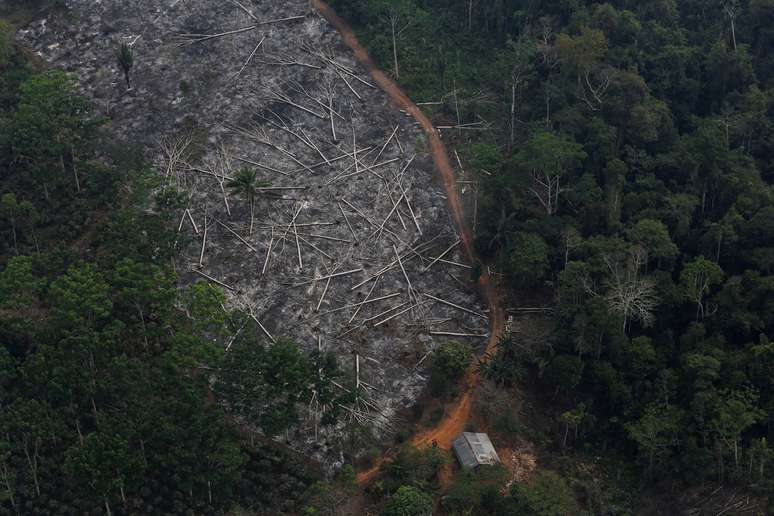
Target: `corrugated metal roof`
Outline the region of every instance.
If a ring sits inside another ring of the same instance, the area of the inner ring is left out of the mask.
[[[498,456],[487,434],[483,433],[463,432],[453,442],[453,448],[456,456],[463,467],[476,467],[483,464],[492,464],[500,461]]]

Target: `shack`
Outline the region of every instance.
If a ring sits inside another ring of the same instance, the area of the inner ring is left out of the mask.
[[[476,469],[482,465],[490,465],[500,462],[499,457],[490,440],[487,434],[483,433],[463,432],[453,441],[453,449],[456,457],[462,467]]]

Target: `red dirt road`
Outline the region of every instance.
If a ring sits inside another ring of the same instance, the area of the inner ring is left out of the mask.
[[[394,104],[408,113],[418,122],[425,132],[430,143],[432,155],[444,187],[448,202],[448,207],[461,240],[463,251],[470,264],[477,260],[472,235],[465,219],[461,199],[456,186],[456,174],[446,149],[437,131],[429,119],[409,98],[392,79],[379,69],[359,42],[350,26],[323,0],[312,0],[312,5],[342,36],[346,44],[353,52],[357,60],[366,68],[377,85],[390,96]],[[480,375],[474,362],[464,377],[461,387],[461,394],[451,403],[445,407],[445,416],[435,427],[422,430],[412,438],[412,443],[417,446],[428,445],[435,441],[440,448],[450,450],[453,438],[463,430],[470,419],[471,410],[480,380]],[[496,287],[492,283],[485,270],[479,280],[478,287],[489,308],[490,338],[486,347],[487,354],[493,353],[504,330],[504,314]],[[381,462],[390,458],[385,457],[371,468],[358,474],[358,482],[362,484],[368,483],[378,472]]]

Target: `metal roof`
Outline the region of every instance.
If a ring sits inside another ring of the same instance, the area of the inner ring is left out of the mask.
[[[493,464],[500,461],[500,460],[487,434],[483,433],[463,432],[453,441],[453,448],[457,458],[463,467],[469,467],[474,468],[484,464]]]

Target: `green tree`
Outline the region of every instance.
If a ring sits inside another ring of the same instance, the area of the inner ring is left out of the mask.
[[[10,23],[4,20],[0,20],[0,69],[4,69],[8,65],[13,49],[13,36],[14,30]]]
[[[441,345],[434,351],[433,367],[446,376],[452,379],[457,379],[463,375],[471,363],[472,349],[469,344],[454,341],[450,341]]]
[[[758,393],[751,389],[742,390],[724,390],[718,393],[712,408],[712,415],[710,421],[710,426],[720,439],[733,453],[736,470],[739,471],[740,463],[738,444],[743,432],[763,418],[765,414],[757,405],[759,397]]]
[[[63,176],[67,173],[68,164],[75,181],[76,190],[80,191],[81,186],[78,171],[79,152],[85,151],[84,147],[91,142],[94,130],[99,122],[90,117],[89,105],[86,99],[74,94],[74,86],[72,80],[61,71],[50,71],[45,73],[32,76],[20,86],[20,101],[13,120],[13,131],[11,141],[16,159],[38,169],[59,168]],[[47,200],[49,196],[46,178],[42,183]]]
[[[561,181],[563,175],[575,166],[587,156],[581,145],[564,135],[541,129],[533,134],[522,149],[515,154],[514,161],[518,167],[529,172],[533,184],[528,189],[548,215],[554,215],[559,207],[559,197],[562,190]]]
[[[565,426],[565,430],[562,442],[562,448],[566,447],[568,437],[571,426],[574,431],[576,442],[578,438],[578,432],[581,425],[586,417],[587,411],[586,404],[581,402],[573,409],[562,413],[559,419]]]
[[[216,390],[232,412],[256,422],[267,436],[274,436],[284,431],[297,422],[297,407],[300,402],[308,400],[313,378],[313,373],[309,358],[301,352],[295,344],[288,340],[280,339],[265,348],[255,340],[239,337],[225,355],[220,373],[215,386]]]
[[[151,342],[158,349],[166,331],[176,297],[174,286],[174,277],[158,265],[141,263],[126,257],[116,264],[110,283],[111,288],[115,293],[113,297],[114,313],[118,313],[134,335],[140,334],[146,352],[150,350]]]
[[[546,369],[544,374],[547,381],[556,386],[557,393],[561,389],[570,391],[577,387],[581,380],[584,368],[584,364],[580,358],[572,355],[557,355],[551,362]]]
[[[134,54],[132,48],[125,43],[122,43],[116,51],[116,55],[117,63],[121,69],[124,75],[128,90],[131,90],[130,73],[134,64]]]
[[[510,276],[515,286],[528,288],[538,286],[549,270],[549,264],[548,257],[550,249],[544,240],[537,234],[525,232],[516,232],[510,239],[510,244],[508,250],[507,272]]]
[[[397,490],[401,486],[406,485],[422,490],[430,491],[437,486],[437,476],[441,468],[448,460],[448,455],[437,447],[417,448],[408,443],[401,446],[398,450],[393,461],[382,464],[384,489],[389,492]]]
[[[183,294],[182,298],[194,329],[197,334],[219,338],[225,337],[229,328],[229,313],[224,309],[226,298],[222,290],[206,281],[199,281],[190,285]]]
[[[505,502],[504,498],[500,493],[508,482],[510,475],[506,467],[500,463],[492,465],[483,465],[476,470],[466,468],[457,475],[452,484],[442,498],[443,507],[451,514],[508,514],[504,511],[497,512]]]
[[[383,513],[384,516],[431,516],[433,512],[433,500],[428,494],[416,488],[409,486],[401,486],[390,498]]]
[[[17,233],[19,229],[32,229],[37,218],[37,213],[33,205],[28,201],[24,200],[18,201],[14,193],[6,193],[0,199],[0,218],[8,222],[11,228],[13,247],[16,254],[19,254]]]
[[[433,356],[430,385],[432,393],[436,396],[441,396],[446,393],[450,386],[454,384],[465,372],[471,363],[472,349],[468,344],[451,341],[443,344],[436,349]]]
[[[676,245],[672,241],[667,228],[662,222],[651,219],[642,219],[629,229],[627,233],[629,241],[642,247],[646,251],[649,258],[655,258],[658,263],[658,267],[661,268],[662,260],[671,260],[679,253]]]
[[[39,292],[44,283],[35,274],[33,270],[33,261],[31,257],[25,256],[18,256],[10,259],[5,268],[0,273],[0,308],[16,310],[26,314],[31,313],[39,301]]]
[[[705,314],[704,300],[709,293],[712,287],[718,285],[723,279],[723,270],[716,264],[701,256],[685,264],[680,274],[680,284],[686,298],[695,303],[697,307],[696,316],[697,321],[702,319]]]
[[[665,405],[658,403],[648,404],[639,420],[625,425],[626,430],[630,438],[636,442],[642,455],[647,456],[648,470],[652,472],[658,458],[678,446],[683,417],[681,412],[678,408],[671,405]]]
[[[227,182],[226,186],[233,192],[243,197],[249,206],[250,214],[250,218],[249,235],[252,235],[254,216],[254,211],[255,201],[259,188],[267,186],[267,183],[261,182],[257,180],[257,173],[255,169],[249,168],[242,168],[236,173],[235,177]]]
[[[111,508],[110,501],[112,493],[118,491],[125,507],[126,501],[125,486],[133,480],[127,476],[137,475],[139,477],[142,473],[142,459],[130,449],[129,442],[119,432],[104,429],[88,434],[80,445],[70,448],[67,454],[65,468],[73,477],[87,482],[89,486],[104,502],[107,514],[111,515]]]
[[[69,268],[67,273],[52,283],[49,292],[54,317],[62,327],[76,333],[85,333],[101,324],[108,322],[113,306],[109,295],[110,287],[95,265],[87,263],[83,263]]]
[[[609,72],[599,66],[607,51],[608,44],[603,31],[583,26],[579,35],[573,37],[566,34],[559,34],[556,39],[555,50],[560,60],[562,67],[575,74],[577,85],[576,94],[591,110],[596,111],[602,107],[605,93],[610,83]]]
[[[602,31],[583,26],[578,36],[570,36],[566,34],[559,34],[556,39],[556,50],[560,57],[571,67],[581,73],[591,69],[597,63],[603,59],[608,49],[608,45],[605,35]]]
[[[529,514],[537,516],[568,516],[582,513],[572,491],[563,478],[554,472],[545,470],[537,473],[530,483],[515,482],[511,488],[511,495],[517,500],[520,510],[517,514]]]
[[[50,448],[56,444],[63,432],[62,424],[53,408],[44,402],[20,398],[15,400],[8,406],[3,408],[3,417],[0,421],[0,429],[8,441],[11,447],[11,453],[18,457],[18,462],[26,466],[26,473],[33,486],[37,496],[41,496],[41,464],[49,454]]]

